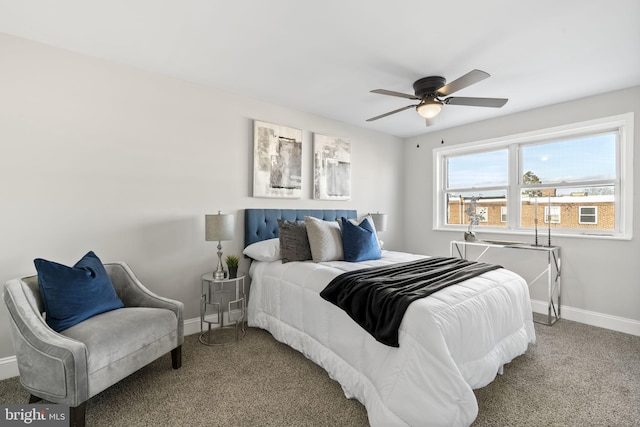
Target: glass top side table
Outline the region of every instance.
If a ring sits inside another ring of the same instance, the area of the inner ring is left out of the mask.
[[[236,343],[246,335],[245,322],[246,307],[245,280],[245,274],[234,278],[214,279],[213,272],[201,275],[201,295],[200,310],[201,330],[199,341],[205,345],[224,345],[234,342],[234,340],[228,340],[229,334],[225,334],[225,330],[235,328],[235,341]]]

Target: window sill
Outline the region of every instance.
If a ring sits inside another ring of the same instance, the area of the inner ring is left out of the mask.
[[[612,233],[608,234],[604,233],[571,233],[560,231],[551,230],[551,238],[574,238],[585,239],[608,240],[631,240],[633,236],[620,233]],[[510,236],[510,240],[516,239],[533,241],[535,238],[535,234],[533,231],[511,230],[506,230],[479,228],[475,228],[474,232],[479,235],[491,235]],[[451,226],[449,227],[437,227],[433,228],[434,231],[455,232],[463,233],[467,231],[469,227],[459,227]],[[548,236],[546,228],[538,230],[538,241],[546,240]]]

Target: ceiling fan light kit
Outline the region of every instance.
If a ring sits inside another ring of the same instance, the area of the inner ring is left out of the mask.
[[[386,95],[400,97],[415,100],[420,100],[419,104],[406,106],[378,116],[366,120],[373,121],[405,110],[414,107],[420,116],[426,119],[426,125],[429,126],[434,123],[433,119],[439,114],[445,104],[482,107],[501,108],[509,99],[499,98],[449,97],[440,99],[451,94],[487,78],[491,76],[487,73],[480,70],[474,70],[446,85],[446,78],[439,76],[431,76],[422,78],[414,82],[413,87],[415,95],[413,95],[382,89],[375,89],[370,92]]]
[[[437,116],[441,111],[443,106],[442,102],[435,100],[427,100],[417,106],[416,109],[419,115],[426,119],[431,119]]]

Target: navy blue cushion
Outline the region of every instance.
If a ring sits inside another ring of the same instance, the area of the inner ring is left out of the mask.
[[[107,273],[101,261],[91,250],[72,267],[39,258],[34,260],[35,267],[38,273],[38,281],[44,304],[47,322],[51,328],[58,332],[62,331],[100,313],[124,307],[123,303],[118,297]]]
[[[344,256],[345,261],[354,262],[379,259],[381,258],[381,251],[374,228],[368,219],[365,219],[358,224],[354,224],[346,218],[343,217],[341,222],[342,228],[342,236]]]

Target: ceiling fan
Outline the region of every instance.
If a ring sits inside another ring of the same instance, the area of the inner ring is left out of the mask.
[[[418,104],[410,105],[367,119],[367,121],[373,121],[414,107],[420,116],[424,117],[427,126],[431,126],[434,122],[434,118],[439,114],[445,104],[469,106],[499,108],[506,104],[508,99],[500,98],[456,97],[449,96],[451,94],[478,82],[490,77],[489,73],[479,70],[472,70],[472,71],[446,85],[446,78],[439,76],[432,76],[421,78],[413,83],[415,95],[408,94],[382,89],[375,89],[370,92],[421,101]]]

